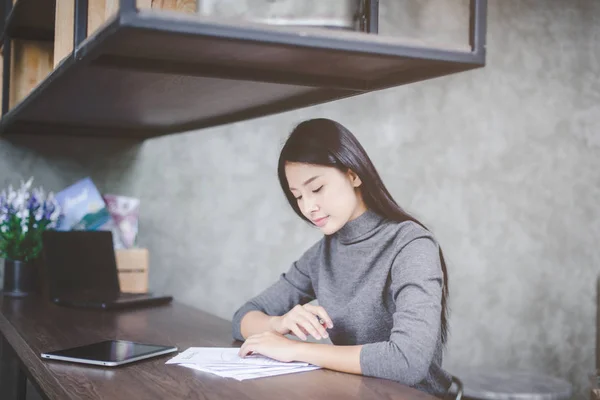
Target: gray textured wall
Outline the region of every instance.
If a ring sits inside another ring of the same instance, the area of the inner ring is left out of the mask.
[[[278,151],[293,125],[305,118],[323,116],[337,119],[353,130],[364,145],[396,199],[432,228],[445,250],[451,278],[451,337],[445,362],[448,367],[481,365],[502,368],[527,368],[567,378],[575,384],[578,397],[583,399],[594,364],[595,281],[600,263],[597,241],[600,236],[600,63],[600,0],[489,0],[488,65],[483,69],[251,121],[151,140],[138,144],[115,140],[25,137],[12,141],[0,140],[0,186],[34,175],[37,183],[55,191],[89,174],[103,191],[138,196],[142,199],[141,244],[151,249],[151,289],[173,293],[178,300],[228,318],[239,305],[274,281],[320,235],[294,216],[278,187],[275,170]],[[466,40],[466,1],[458,9],[448,2],[382,1],[382,32],[409,36],[432,29],[426,37],[458,44]]]

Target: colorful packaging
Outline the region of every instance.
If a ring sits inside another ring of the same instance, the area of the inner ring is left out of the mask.
[[[61,207],[62,215],[60,222],[56,229],[61,231],[76,230],[108,230],[112,232],[114,248],[123,248],[124,246],[121,239],[119,230],[108,209],[103,198],[94,184],[88,176],[56,194],[55,197]]]
[[[131,248],[135,246],[138,233],[139,210],[140,200],[136,198],[109,194],[103,196],[107,206],[108,210],[120,232],[121,239],[125,248]]]

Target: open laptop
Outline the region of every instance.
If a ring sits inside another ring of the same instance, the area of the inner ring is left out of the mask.
[[[48,287],[51,300],[59,305],[103,309],[115,309],[164,304],[172,301],[172,296],[157,296],[150,293],[142,294],[122,293],[120,289],[115,254],[113,246],[112,233],[108,231],[45,231],[42,238],[43,242],[43,251]]]

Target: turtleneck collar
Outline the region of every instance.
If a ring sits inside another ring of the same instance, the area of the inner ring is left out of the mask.
[[[353,220],[348,222],[339,230],[333,235],[338,238],[341,243],[346,244],[354,243],[366,238],[370,232],[372,232],[381,222],[384,218],[368,208],[365,212]]]

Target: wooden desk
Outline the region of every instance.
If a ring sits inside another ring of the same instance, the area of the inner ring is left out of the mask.
[[[236,399],[288,399],[292,400],[327,399],[377,399],[432,400],[436,398],[392,381],[321,370],[239,382],[179,366],[164,364],[173,354],[116,368],[88,366],[41,359],[40,353],[109,339],[118,339],[177,346],[181,351],[193,346],[238,347],[241,343],[232,340],[230,322],[181,304],[125,311],[99,311],[65,308],[35,297],[23,299],[0,298],[0,330],[2,337],[0,372],[0,398],[4,400],[24,399],[25,375],[46,399],[128,399]]]

